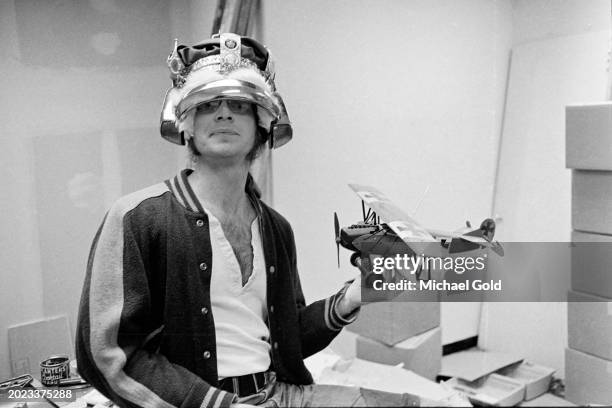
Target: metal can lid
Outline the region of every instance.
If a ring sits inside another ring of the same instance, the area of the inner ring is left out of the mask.
[[[58,366],[67,365],[69,362],[69,357],[65,355],[55,355],[57,356],[52,356],[48,358],[40,363],[41,367],[54,367]]]

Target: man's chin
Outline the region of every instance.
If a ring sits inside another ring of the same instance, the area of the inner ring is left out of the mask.
[[[203,157],[215,160],[219,160],[238,161],[246,159],[246,155],[249,153],[238,149],[233,148],[229,147],[223,148],[221,147],[213,149],[207,149],[207,151],[201,153]]]

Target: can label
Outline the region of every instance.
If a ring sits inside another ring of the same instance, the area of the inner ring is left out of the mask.
[[[60,379],[69,378],[70,374],[69,358],[66,356],[53,356],[40,363],[41,369],[41,383],[46,386],[58,386]]]

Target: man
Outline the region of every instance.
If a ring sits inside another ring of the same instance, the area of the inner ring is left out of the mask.
[[[248,168],[266,142],[276,147],[288,140],[275,126],[284,110],[273,85],[274,74],[268,50],[252,39],[228,33],[192,47],[178,46],[169,60],[175,87],[167,94],[169,111],[176,116],[177,133],[166,122],[161,125],[165,137],[179,143],[186,142],[193,160],[193,170],[185,170],[170,180],[121,198],[111,207],[93,241],[80,308],[77,336],[78,372],[103,393],[120,406],[169,407],[222,407],[240,403],[288,406],[315,405],[417,404],[418,398],[354,388],[312,385],[312,378],[302,360],[326,347],[345,325],[354,320],[360,305],[359,280],[347,283],[337,294],[306,306],[297,271],[296,252],[292,229],[286,220],[260,200]]]

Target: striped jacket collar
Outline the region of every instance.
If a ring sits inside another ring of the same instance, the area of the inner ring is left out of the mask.
[[[184,169],[174,177],[165,181],[167,187],[178,201],[182,205],[191,212],[205,213],[204,207],[201,204],[188,181],[188,176],[194,171],[191,169]],[[254,204],[258,203],[261,193],[250,172],[247,177],[245,188],[247,194]],[[256,209],[260,206],[256,205]]]

